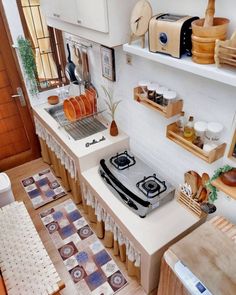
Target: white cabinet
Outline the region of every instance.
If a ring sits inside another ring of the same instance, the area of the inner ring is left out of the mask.
[[[80,25],[89,29],[91,29],[99,31],[104,33],[108,33],[109,29],[108,24],[108,15],[107,4],[107,0],[75,0],[77,5],[77,18],[76,22]]]
[[[83,38],[111,47],[117,46],[128,42],[130,34],[130,19],[131,11],[138,0],[40,0],[42,10],[46,18],[47,24],[50,26]]]
[[[75,23],[77,19],[77,6],[75,0],[41,0],[41,6],[44,12],[44,13],[47,17],[51,17],[59,20],[71,23]]]

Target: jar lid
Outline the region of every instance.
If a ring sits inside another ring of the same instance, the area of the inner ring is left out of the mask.
[[[197,121],[199,122],[195,122],[194,127],[195,130],[201,132],[205,132],[205,131],[207,128],[207,123],[203,121]]]
[[[169,100],[176,99],[177,94],[176,93],[175,91],[165,91],[163,94],[163,96],[164,98]]]
[[[142,87],[147,86],[151,83],[147,81],[142,80],[144,81],[139,81],[138,84],[138,86]]]
[[[165,91],[168,91],[168,88],[161,86],[156,88],[156,92],[159,94],[164,94]]]
[[[224,128],[223,125],[217,122],[211,122],[207,124],[207,130],[211,131],[212,132],[217,133],[222,132],[223,128]]]
[[[156,87],[155,87],[151,84],[148,85],[148,90],[151,91],[156,91]]]
[[[157,83],[152,83],[151,81],[150,85],[151,87],[155,87],[155,89],[159,88],[161,86]]]

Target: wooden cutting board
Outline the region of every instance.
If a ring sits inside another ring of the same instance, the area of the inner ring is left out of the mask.
[[[212,294],[217,295],[236,295],[236,244],[221,231],[212,224],[207,222],[190,234],[178,242],[174,245],[170,247],[170,251],[175,255],[204,283]]]

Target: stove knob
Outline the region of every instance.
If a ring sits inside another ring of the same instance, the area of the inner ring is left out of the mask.
[[[134,210],[138,210],[138,208],[134,202],[130,200],[128,200],[127,205],[130,207],[136,209]]]
[[[161,34],[160,32],[159,39],[161,44],[163,45],[167,45],[168,41],[168,38],[166,33],[162,32]]]

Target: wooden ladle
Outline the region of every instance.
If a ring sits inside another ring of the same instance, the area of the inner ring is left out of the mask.
[[[208,0],[208,4],[205,14],[204,27],[208,27],[213,26],[214,17],[215,11],[215,0]]]

